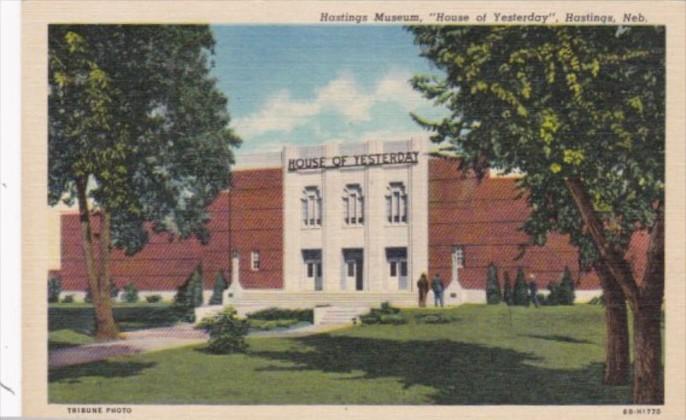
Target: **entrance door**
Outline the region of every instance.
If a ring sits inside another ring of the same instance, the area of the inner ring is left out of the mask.
[[[359,291],[364,290],[363,269],[363,253],[362,249],[343,249],[344,271],[344,276],[345,280],[342,289],[347,290],[354,287],[354,289]]]
[[[399,290],[408,290],[409,288],[407,253],[407,248],[386,248],[386,255],[388,263],[389,275],[391,284],[395,283]]]
[[[305,271],[305,275],[308,283],[315,291],[319,291],[323,290],[322,264],[321,259],[321,250],[302,250]]]

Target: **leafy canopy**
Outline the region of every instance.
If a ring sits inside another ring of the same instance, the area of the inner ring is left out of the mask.
[[[205,208],[228,183],[230,166],[234,161],[232,149],[240,144],[240,140],[228,127],[227,98],[216,88],[216,82],[210,75],[210,57],[213,52],[214,41],[208,26],[144,25],[50,25],[49,33],[49,205],[56,205],[60,200],[73,205],[79,184],[87,188],[94,208],[109,211],[112,219],[112,244],[131,254],[143,247],[149,238],[143,222],[150,221],[153,231],[166,231],[184,238],[195,235],[204,240],[209,236],[205,224],[208,218]]]
[[[433,132],[432,141],[443,144],[448,151],[462,155],[461,165],[483,175],[488,165],[508,173],[516,171],[524,173],[518,184],[527,192],[532,212],[524,227],[535,244],[544,245],[547,231],[567,232],[581,251],[582,263],[591,264],[599,257],[590,236],[582,228],[581,218],[565,185],[565,178],[574,178],[582,182],[603,222],[606,238],[617,250],[625,250],[634,231],[651,226],[655,218],[655,206],[664,199],[665,40],[663,27],[577,27],[509,26],[505,27],[465,26],[417,26],[408,28],[414,35],[422,55],[431,61],[444,76],[418,75],[412,79],[413,87],[435,103],[450,110],[450,116],[437,122],[413,115],[418,123]]]

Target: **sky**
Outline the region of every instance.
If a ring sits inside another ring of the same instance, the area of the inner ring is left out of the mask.
[[[280,150],[284,144],[309,145],[337,142],[356,142],[370,139],[397,140],[427,136],[427,132],[419,127],[408,115],[412,111],[431,118],[442,114],[439,110],[413,90],[407,81],[415,73],[436,73],[426,59],[419,57],[418,47],[414,45],[412,35],[399,26],[372,26],[232,25],[212,27],[216,41],[213,72],[219,87],[229,97],[229,111],[232,118],[231,126],[244,141],[237,154]]]

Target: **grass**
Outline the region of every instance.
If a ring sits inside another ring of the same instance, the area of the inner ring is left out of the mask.
[[[298,338],[247,338],[250,348],[246,354],[213,355],[203,351],[203,346],[194,346],[110,359],[106,361],[51,370],[49,374],[49,398],[52,403],[242,404],[630,404],[630,391],[628,386],[612,387],[601,385],[604,338],[603,307],[596,305],[577,305],[572,307],[510,308],[504,306],[465,305],[441,311],[454,320],[445,324],[417,324],[411,315],[409,324],[357,326],[330,333]],[[405,311],[409,315],[436,313],[433,309]]]
[[[94,341],[94,311],[92,305],[80,303],[70,304],[60,304],[49,304],[48,312],[49,350],[76,346],[90,343]],[[113,315],[122,331],[130,331],[141,329],[168,326],[176,323],[170,304],[160,303],[137,303],[135,304],[118,304],[113,307]]]

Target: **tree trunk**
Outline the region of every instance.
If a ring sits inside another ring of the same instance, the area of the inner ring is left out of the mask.
[[[118,338],[119,332],[118,327],[115,322],[113,316],[111,294],[111,282],[110,259],[112,246],[111,245],[111,215],[104,207],[100,212],[100,278],[98,290],[100,305],[96,306],[96,319],[98,319],[96,331],[96,338],[101,339],[107,339]]]
[[[652,304],[639,305],[639,309],[634,314],[634,370],[633,403],[638,404],[663,404],[664,386],[663,381],[661,357],[662,352],[661,333],[661,306]]]
[[[87,183],[87,179],[80,179],[77,183],[77,192],[79,207],[81,238],[85,259],[88,282],[91,292],[95,313],[96,339],[103,340],[118,338],[118,329],[114,320],[112,312],[111,301],[109,298],[103,301],[101,292],[102,288],[101,276],[95,265],[95,257],[93,245],[93,236],[90,215],[86,193]]]
[[[596,264],[595,269],[601,281],[605,303],[606,335],[606,358],[603,381],[604,385],[626,385],[628,381],[628,374],[630,362],[628,324],[626,303],[624,294],[621,289],[613,280],[602,264]]]
[[[662,303],[664,292],[664,210],[661,202],[658,208],[656,221],[652,228],[645,271],[636,308],[634,312],[634,378],[633,401],[637,404],[664,404],[664,389],[662,359],[662,341],[661,337]]]

